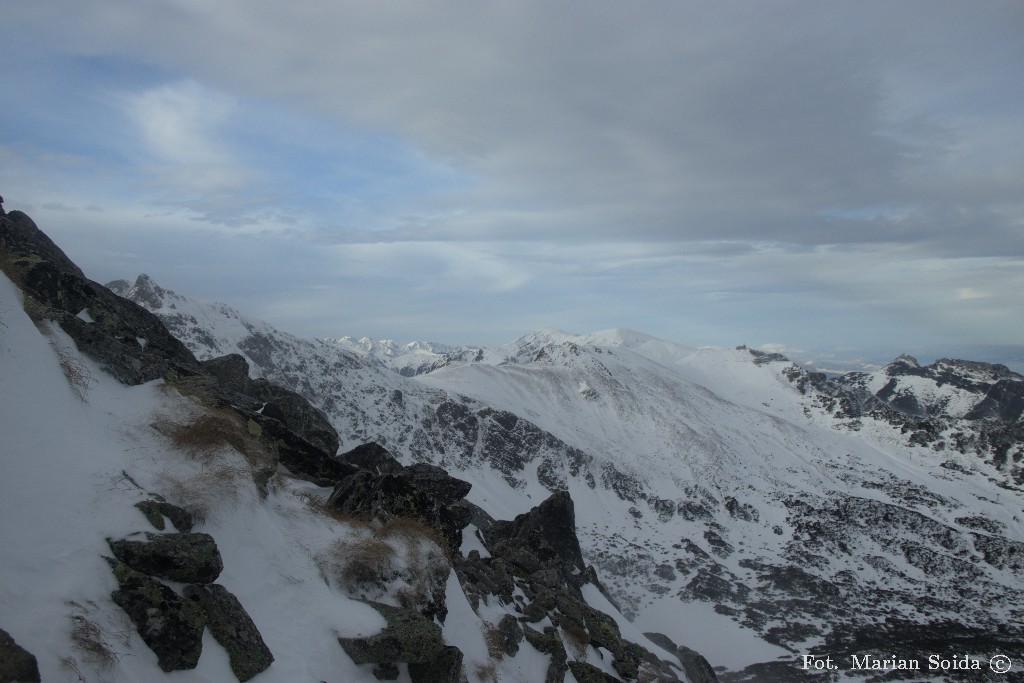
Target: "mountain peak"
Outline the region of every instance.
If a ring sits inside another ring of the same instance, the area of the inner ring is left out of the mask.
[[[902,364],[917,368],[921,367],[918,360],[914,357],[905,353],[900,355],[889,364],[891,365]]]

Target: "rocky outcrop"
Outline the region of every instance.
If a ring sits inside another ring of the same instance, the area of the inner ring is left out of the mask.
[[[137,305],[117,296],[101,285],[86,278],[82,271],[21,211],[13,211],[0,219],[0,264],[7,273],[39,307],[37,314],[55,321],[75,342],[80,350],[95,358],[114,376],[126,384],[137,384],[162,377],[172,368],[188,373],[198,370],[198,362],[183,344],[169,333],[159,318]]]
[[[231,354],[202,362],[202,377],[188,379],[186,383],[200,387],[203,392],[212,396],[217,402],[234,410],[252,425],[250,429],[266,444],[271,447],[281,463],[295,474],[305,476],[325,485],[329,485],[351,474],[354,470],[334,459],[340,444],[338,434],[322,411],[313,406],[299,394],[261,379],[250,379],[248,362],[240,354]]]
[[[538,506],[510,521],[497,521],[483,534],[493,555],[505,558],[508,562],[528,574],[546,569],[556,571],[562,580],[570,582],[582,575],[586,569],[575,528],[575,515],[573,502],[567,491],[560,491],[553,494]]]
[[[192,514],[180,507],[169,503],[161,499],[139,501],[135,506],[143,513],[154,528],[163,531],[166,525],[164,519],[169,519],[177,531],[186,533],[191,531],[194,523]]]
[[[218,387],[223,397],[233,404],[275,420],[313,447],[333,456],[339,450],[339,436],[324,413],[311,405],[301,396],[295,392],[273,384],[264,379],[250,379],[248,362],[240,354],[229,354],[224,356],[201,362],[202,370],[220,381]]]
[[[169,587],[113,558],[107,558],[119,583],[119,588],[111,594],[112,600],[127,613],[146,645],[156,654],[160,668],[165,672],[195,668],[202,652],[202,636],[207,620],[206,614],[195,602],[180,597]]]
[[[339,461],[350,464],[359,469],[367,470],[374,474],[380,475],[387,474],[397,474],[403,469],[403,465],[384,447],[376,443],[371,442],[359,446],[338,456]]]
[[[182,342],[172,335],[158,316],[91,280],[22,212],[14,211],[0,219],[0,267],[22,288],[33,316],[53,320],[73,339],[80,351],[96,359],[111,374],[125,384],[138,384],[164,377],[194,385],[223,405],[237,410],[247,421],[252,420],[261,439],[271,446],[283,464],[293,471],[330,484],[352,472],[332,460],[339,447],[339,437],[324,414],[299,395],[262,379],[250,380],[245,359],[237,355],[214,359],[201,364]]]
[[[120,586],[112,595],[113,600],[127,613],[144,641],[157,656],[159,664],[164,671],[195,668],[201,655],[203,630],[208,624],[215,638],[228,653],[232,670],[240,681],[247,681],[270,666],[274,658],[254,623],[235,596],[222,586],[211,583],[219,576],[223,566],[220,554],[213,537],[203,533],[145,533],[146,541],[127,539],[107,541],[116,558],[106,558],[111,566]],[[157,578],[185,583],[184,599]],[[171,505],[170,509],[147,507],[152,512],[181,510]]]
[[[679,660],[687,677],[691,683],[716,683],[718,679],[713,669],[707,660],[697,652],[684,646],[680,646],[675,643],[667,636],[661,633],[653,632],[645,632],[644,635],[652,642],[669,652],[674,652]]]
[[[0,628],[0,683],[39,683],[41,680],[36,657],[17,644],[11,636],[4,630]]]
[[[578,683],[622,683],[621,680],[588,663],[574,661],[568,663],[568,668],[572,673]]]
[[[1024,484],[1024,402],[1024,378],[1003,365],[944,358],[923,367],[912,356],[902,355],[877,372],[851,372],[832,379],[821,373],[810,373],[795,365],[782,370],[783,374],[802,393],[810,398],[810,404],[830,414],[840,427],[858,430],[866,418],[896,428],[906,444],[927,447],[937,452],[952,452],[974,455],[1008,476],[1015,485]],[[956,469],[958,465],[951,460],[945,467]]]
[[[623,680],[679,680],[671,663],[663,661],[642,647],[623,638],[615,619],[586,603],[581,588],[589,582],[604,592],[593,569],[584,563],[575,528],[574,504],[568,493],[560,490],[535,507],[511,520],[494,521],[482,535],[491,557],[482,557],[475,551],[455,563],[456,573],[470,602],[475,606],[491,596],[501,604],[513,604],[519,614],[517,628],[503,621],[501,631],[506,648],[518,647],[517,630],[536,649],[550,656],[545,681],[561,681],[566,671],[571,669],[590,680],[616,680],[596,677],[608,675],[585,664],[585,653],[588,648],[612,654],[611,665]],[[517,591],[526,597],[515,603]]]
[[[565,673],[568,669],[567,665],[568,655],[561,638],[555,628],[551,626],[544,627],[543,633],[523,624],[522,629],[526,640],[533,648],[542,653],[549,655],[549,663],[543,683],[559,683],[564,680]]]
[[[413,683],[458,683],[460,675],[463,655],[459,648],[444,644],[440,627],[414,610],[403,609],[373,602],[369,602],[388,622],[384,629],[376,635],[362,638],[339,638],[340,645],[356,665],[376,664],[375,672],[378,678],[383,678],[391,671],[397,676],[396,662],[408,664],[409,675]]]
[[[223,563],[214,539],[206,533],[173,533],[163,534],[145,533],[146,541],[125,539],[108,541],[111,550],[117,559],[138,572],[148,575],[185,583],[213,583],[223,569]]]
[[[328,501],[329,506],[355,516],[385,521],[394,517],[409,517],[420,521],[439,532],[445,540],[450,554],[456,554],[462,543],[462,530],[470,523],[471,511],[460,503],[472,487],[469,483],[452,477],[439,467],[421,463],[378,474],[370,470],[361,470],[338,483]]]
[[[206,614],[209,627],[213,636],[228,653],[231,669],[241,683],[247,681],[268,668],[273,663],[274,658],[254,623],[237,598],[224,587],[216,584],[209,585],[189,585],[184,590],[185,597],[198,603]]]

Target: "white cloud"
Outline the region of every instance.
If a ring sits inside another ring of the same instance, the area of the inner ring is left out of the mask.
[[[536,323],[573,328],[631,326],[692,344],[771,341],[787,348],[877,342],[903,350],[916,339],[962,338],[1003,342],[1023,337],[1022,290],[1024,142],[1019,83],[1024,4],[992,3],[964,12],[957,2],[839,4],[743,2],[697,6],[688,3],[546,2],[459,4],[333,2],[296,9],[271,0],[144,3],[17,1],[4,11],[9,35],[56,62],[83,64],[81,71],[131,93],[118,100],[136,138],[114,151],[129,160],[117,167],[104,157],[115,134],[51,145],[56,98],[19,106],[18,112],[48,112],[30,154],[20,145],[0,179],[44,203],[104,207],[103,220],[86,221],[95,234],[138,234],[142,225],[197,241],[208,227],[262,241],[249,270],[271,273],[248,282],[314,326],[316,311],[299,303],[314,284],[334,293],[363,287],[389,305],[388,320],[452,320],[471,311],[479,328],[507,325],[511,337]],[[48,79],[35,72],[18,91],[36,93]],[[29,64],[13,42],[0,56],[21,59],[10,75]],[[382,311],[353,305],[348,310],[383,321]],[[447,313],[430,300],[457,302]],[[10,92],[15,76],[0,74]]]
[[[978,290],[971,287],[963,287],[958,290],[956,298],[961,301],[968,300],[986,299],[992,297],[992,293]]]
[[[184,80],[125,96],[124,103],[126,111],[142,135],[142,142],[161,162],[191,166],[223,164],[231,156],[215,136],[217,128],[226,124],[235,108],[231,98],[201,86],[193,80]]]

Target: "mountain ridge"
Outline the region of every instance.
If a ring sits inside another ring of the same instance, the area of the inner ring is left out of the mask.
[[[994,647],[999,624],[1021,611],[1016,592],[1024,567],[1018,559],[1024,536],[1020,488],[1021,422],[993,417],[968,417],[985,400],[1011,406],[983,390],[957,414],[914,415],[871,389],[879,377],[928,381],[939,398],[971,394],[967,381],[953,383],[948,372],[987,373],[1016,389],[1020,377],[988,364],[937,362],[944,381],[919,376],[921,365],[897,372],[899,358],[882,370],[844,379],[807,371],[781,355],[745,348],[691,348],[630,331],[608,330],[583,336],[541,329],[500,347],[450,350],[426,371],[404,376],[379,366],[373,380],[401,393],[406,407],[419,403],[419,427],[426,436],[440,426],[449,430],[442,460],[473,481],[481,495],[516,508],[541,486],[564,487],[583,505],[578,511],[584,556],[608,577],[609,590],[636,622],[693,644],[734,671],[754,662],[730,655],[665,617],[669,603],[726,631],[735,642],[748,642],[764,663],[778,655],[831,643],[854,651],[868,641],[865,629],[899,613],[917,629],[904,628],[919,649],[942,620],[976,629],[975,647]],[[540,430],[504,453],[514,461],[540,443],[561,444],[549,455],[509,465],[487,455],[503,441],[486,426],[506,422]],[[403,459],[420,457],[414,443],[363,410],[361,427],[394,447]],[[972,582],[985,601],[1007,606],[997,614],[958,605],[959,596],[935,582]],[[485,468],[503,468],[508,489],[496,490]],[[354,411],[334,412],[343,433]],[[348,377],[350,391],[369,376],[365,370]],[[269,339],[260,342],[235,340],[236,347],[277,345]]]
[[[0,674],[5,680],[110,679],[161,680],[160,670],[182,681],[267,680],[408,680],[414,683],[482,683],[495,680],[715,680],[705,660],[661,634],[654,643],[627,622],[605,594],[594,568],[563,548],[578,548],[573,500],[564,489],[530,502],[525,513],[497,520],[464,498],[473,486],[426,462],[404,465],[375,443],[340,453],[340,435],[298,393],[251,376],[247,359],[234,353],[199,360],[177,341],[165,343],[150,332],[153,321],[167,335],[167,329],[152,314],[89,280],[26,218],[0,218],[0,383],[11,389],[1,395],[5,475],[0,482],[5,551],[0,556],[7,589],[0,591],[0,614],[17,639],[0,630]],[[283,337],[219,305],[209,315],[223,317],[234,333],[267,333],[244,347],[265,362],[297,339]],[[173,320],[198,322],[188,300],[148,281],[148,304]],[[467,405],[441,400],[456,423]],[[338,368],[360,360],[330,348]],[[209,333],[192,335],[192,344],[218,341]],[[500,423],[517,418],[489,413]]]

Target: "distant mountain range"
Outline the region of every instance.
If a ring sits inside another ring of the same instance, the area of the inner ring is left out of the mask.
[[[697,649],[719,667],[722,680],[795,680],[796,653],[927,655],[937,651],[989,657],[1024,639],[1024,468],[1024,377],[998,365],[943,358],[925,367],[903,355],[876,371],[829,375],[808,371],[784,357],[747,348],[691,348],[620,328],[582,336],[541,329],[500,347],[480,348],[358,339],[301,339],[244,316],[226,305],[197,302],[143,277],[109,283],[109,289],[149,309],[200,359],[238,352],[247,359],[253,373],[300,393],[323,410],[339,433],[342,449],[375,440],[404,462],[437,463],[474,485],[468,500],[505,519],[523,512],[558,489],[571,493],[584,559],[597,568],[620,607],[643,631],[658,631]]]

